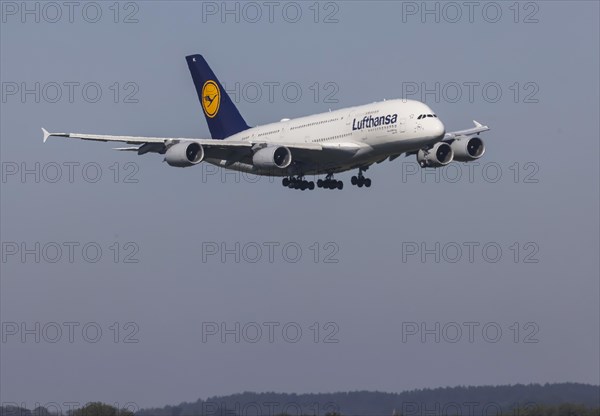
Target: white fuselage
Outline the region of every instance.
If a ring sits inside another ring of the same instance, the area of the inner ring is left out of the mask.
[[[283,176],[298,174],[310,174],[337,173],[365,166],[405,152],[415,151],[433,144],[443,139],[445,134],[444,125],[428,106],[419,101],[396,99],[332,111],[328,112],[254,127],[231,136],[224,140],[241,140],[258,141],[283,146],[287,143],[296,143],[318,144],[324,147],[322,151],[305,150],[311,153],[310,162],[277,171],[259,169],[250,163],[241,162],[229,163],[225,160],[206,158],[207,162],[230,169],[264,175]]]

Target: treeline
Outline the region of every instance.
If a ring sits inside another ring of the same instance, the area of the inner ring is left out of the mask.
[[[133,412],[123,409],[118,409],[112,406],[98,402],[93,402],[87,404],[82,408],[67,412],[66,414],[56,413],[56,409],[54,412],[50,409],[43,407],[38,407],[32,410],[15,406],[0,406],[0,416],[134,416]]]
[[[448,388],[422,389],[396,393],[373,392],[365,391],[319,394],[249,393],[244,393],[210,398],[162,408],[146,409],[137,412],[135,416],[255,416],[260,415],[271,416],[286,414],[295,416],[304,415],[312,415],[323,416],[336,413],[345,416],[435,416],[525,416],[517,412],[533,411],[540,405],[556,406],[566,403],[582,406],[599,416],[597,410],[600,405],[600,386],[574,383],[541,384],[468,387],[464,386]]]
[[[517,409],[515,413],[519,416],[600,416],[600,407],[591,408],[581,405],[569,403],[564,403],[559,405],[536,405]]]
[[[163,408],[145,409],[135,412],[136,416],[600,416],[600,386],[574,383],[541,384],[443,388],[414,390],[401,393],[391,393],[360,391],[356,392],[321,394],[246,393],[210,398]],[[131,411],[119,409],[97,402],[59,416],[134,416]],[[48,416],[57,414],[43,408],[30,410],[17,407],[0,406],[0,416]]]

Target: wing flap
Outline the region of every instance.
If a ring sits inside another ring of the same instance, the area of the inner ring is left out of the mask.
[[[133,151],[138,152],[140,148],[141,147],[132,146],[134,147],[117,147],[112,149],[112,150],[121,151]]]

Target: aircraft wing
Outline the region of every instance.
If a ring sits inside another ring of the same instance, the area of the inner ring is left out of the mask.
[[[354,154],[366,145],[349,142],[345,143],[337,143],[277,142],[254,141],[250,140],[222,140],[191,138],[172,138],[104,135],[73,133],[50,133],[42,127],[44,142],[50,137],[62,137],[74,139],[108,142],[122,142],[136,146],[116,147],[112,150],[135,152],[139,155],[150,153],[164,154],[169,146],[182,142],[194,142],[202,145],[208,157],[224,160],[230,163],[239,162],[252,163],[252,156],[255,151],[266,146],[285,146],[291,151],[293,159],[298,162],[308,164],[314,163],[316,153],[322,154],[323,158],[327,154]]]
[[[168,145],[183,142],[195,142],[208,149],[223,149],[232,150],[245,148],[250,149],[256,146],[261,147],[274,143],[269,143],[258,141],[245,141],[223,140],[188,138],[172,138],[150,137],[98,135],[92,134],[70,133],[50,133],[42,127],[44,143],[50,137],[59,137],[106,142],[124,142],[128,144],[134,144],[143,145],[147,144]],[[292,149],[311,150],[316,151],[323,150],[323,145],[315,143],[281,143],[281,145]],[[114,150],[129,151],[136,151],[141,148],[135,147],[121,147]]]
[[[468,129],[462,130],[446,133],[443,140],[454,139],[459,136],[466,136],[473,135],[490,130],[489,126],[485,126],[478,122],[473,120],[475,127]]]

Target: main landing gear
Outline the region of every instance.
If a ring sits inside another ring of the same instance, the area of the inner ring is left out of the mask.
[[[304,180],[300,177],[295,178],[295,177],[286,178],[288,177],[282,179],[282,185],[291,189],[299,189],[303,191],[307,189],[312,190],[315,188],[314,182]]]
[[[359,168],[359,172],[358,176],[352,176],[351,181],[352,185],[358,186],[359,188],[364,186],[368,188],[369,187],[371,186],[371,180],[370,178],[366,178],[363,176],[363,172],[366,171],[366,168]]]
[[[307,189],[311,190],[315,189],[315,183],[312,181],[305,181],[302,176],[295,177],[286,177],[282,179],[282,185],[291,189],[299,189],[303,191]],[[340,181],[333,179],[333,174],[328,174],[324,180],[319,179],[317,182],[317,187],[327,189],[333,190],[335,189],[342,190],[344,185],[342,181]]]
[[[344,182],[333,179],[333,174],[328,174],[325,180],[318,179],[317,183],[317,187],[327,189],[333,190],[334,189],[342,190],[343,188],[343,183]]]

